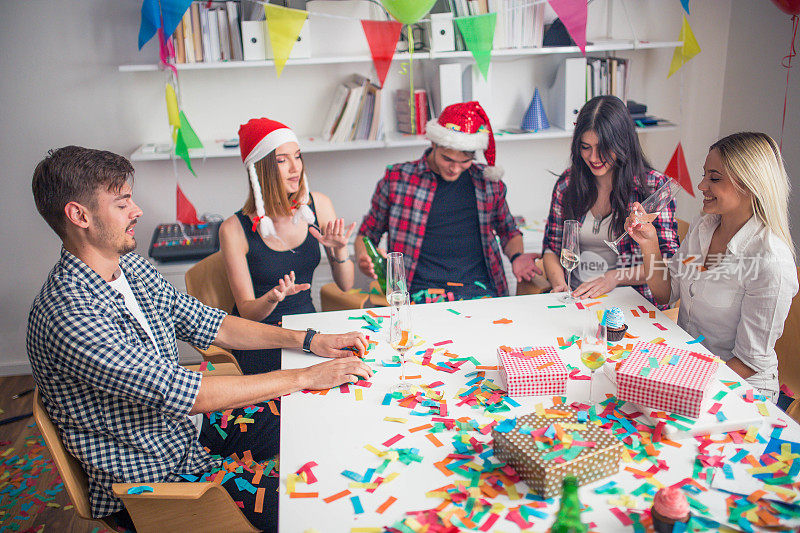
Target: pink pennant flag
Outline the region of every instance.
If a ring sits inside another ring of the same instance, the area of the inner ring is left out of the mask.
[[[586,39],[587,11],[587,0],[549,0],[549,3],[585,57]]]
[[[368,42],[374,64],[381,86],[383,85],[393,58],[402,27],[401,22],[393,21],[361,20],[362,27],[366,38]]]
[[[177,201],[176,209],[177,215],[176,217],[178,221],[184,224],[200,224],[201,222],[197,217],[196,209],[183,193],[179,185],[177,185],[176,197]]]

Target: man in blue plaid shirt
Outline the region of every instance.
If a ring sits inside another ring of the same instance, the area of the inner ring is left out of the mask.
[[[325,389],[372,375],[371,369],[352,353],[365,354],[366,340],[359,332],[334,335],[288,330],[230,316],[174,289],[145,259],[135,254],[134,228],[142,212],[131,198],[132,165],[124,157],[105,151],[69,146],[50,152],[34,171],[32,187],[37,209],[63,242],[61,256],[33,304],[28,321],[27,350],[42,401],[69,452],[81,463],[89,479],[90,501],[95,518],[114,514],[121,524],[131,524],[121,501],[115,498],[110,485],[116,482],[138,483],[180,481],[203,476],[219,465],[221,457],[250,451],[256,463],[277,454],[279,421],[268,409],[248,409],[249,416],[261,415],[249,432],[221,437],[219,431],[210,431],[209,418],[194,415],[250,406],[302,389]],[[246,376],[205,376],[179,366],[176,338],[206,349],[211,344],[229,349],[302,348],[332,360],[306,368]],[[227,479],[222,485],[243,505],[243,512],[256,526],[269,531],[277,529],[277,478],[262,476],[261,486],[266,487],[264,512],[254,512],[254,496]]]

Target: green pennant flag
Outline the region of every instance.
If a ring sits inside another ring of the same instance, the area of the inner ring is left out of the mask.
[[[490,13],[488,14],[456,18],[455,21],[468,49],[470,50],[479,68],[485,79],[488,77],[488,70],[491,60],[491,52],[493,47],[493,43],[496,21],[496,13]]]
[[[183,130],[178,128],[177,133],[177,137],[175,143],[175,154],[182,158],[185,162],[188,168],[196,178],[196,174],[192,167],[188,151],[187,145],[184,139]]]
[[[186,145],[188,149],[199,148],[204,148],[202,143],[191,126],[182,109],[179,113],[180,121],[180,128]]]

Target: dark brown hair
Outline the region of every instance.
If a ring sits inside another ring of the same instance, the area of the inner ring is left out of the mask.
[[[65,206],[73,200],[90,208],[96,207],[96,192],[102,187],[109,191],[117,191],[132,178],[134,170],[127,158],[108,151],[98,150],[74,146],[67,146],[62,148],[50,150],[47,155],[37,166],[34,172],[32,182],[32,190],[37,210],[59,237],[64,238],[66,226]]]

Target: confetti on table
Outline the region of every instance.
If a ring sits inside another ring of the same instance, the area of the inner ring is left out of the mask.
[[[350,490],[346,489],[345,490],[327,497],[322,500],[326,502],[326,503],[330,503],[337,500],[342,498],[351,494]]]
[[[405,437],[401,434],[398,434],[383,443],[384,446],[389,447]]]
[[[453,341],[451,340],[445,340],[433,344],[433,346],[440,346],[453,343]]]
[[[356,389],[355,392],[355,397],[357,401],[362,401],[363,399],[363,390],[361,389]]]
[[[318,498],[319,494],[318,492],[293,492],[289,493],[290,498]]]
[[[561,304],[557,305],[550,305],[546,307],[549,309],[560,308],[564,308],[567,306],[564,304]]]
[[[657,328],[662,331],[666,331],[668,329],[656,321],[652,324]]]
[[[689,344],[702,343],[705,339],[705,337],[703,335],[699,335],[698,337],[690,341],[686,341],[688,342],[685,344]]]
[[[391,505],[397,501],[397,498],[391,496],[375,510],[379,514],[383,514]]]
[[[358,496],[353,496],[351,497],[350,498],[355,514],[362,514],[364,511],[362,505]]]
[[[513,322],[511,319],[503,318],[499,318],[501,319],[494,320],[493,323],[494,324],[509,324]]]

